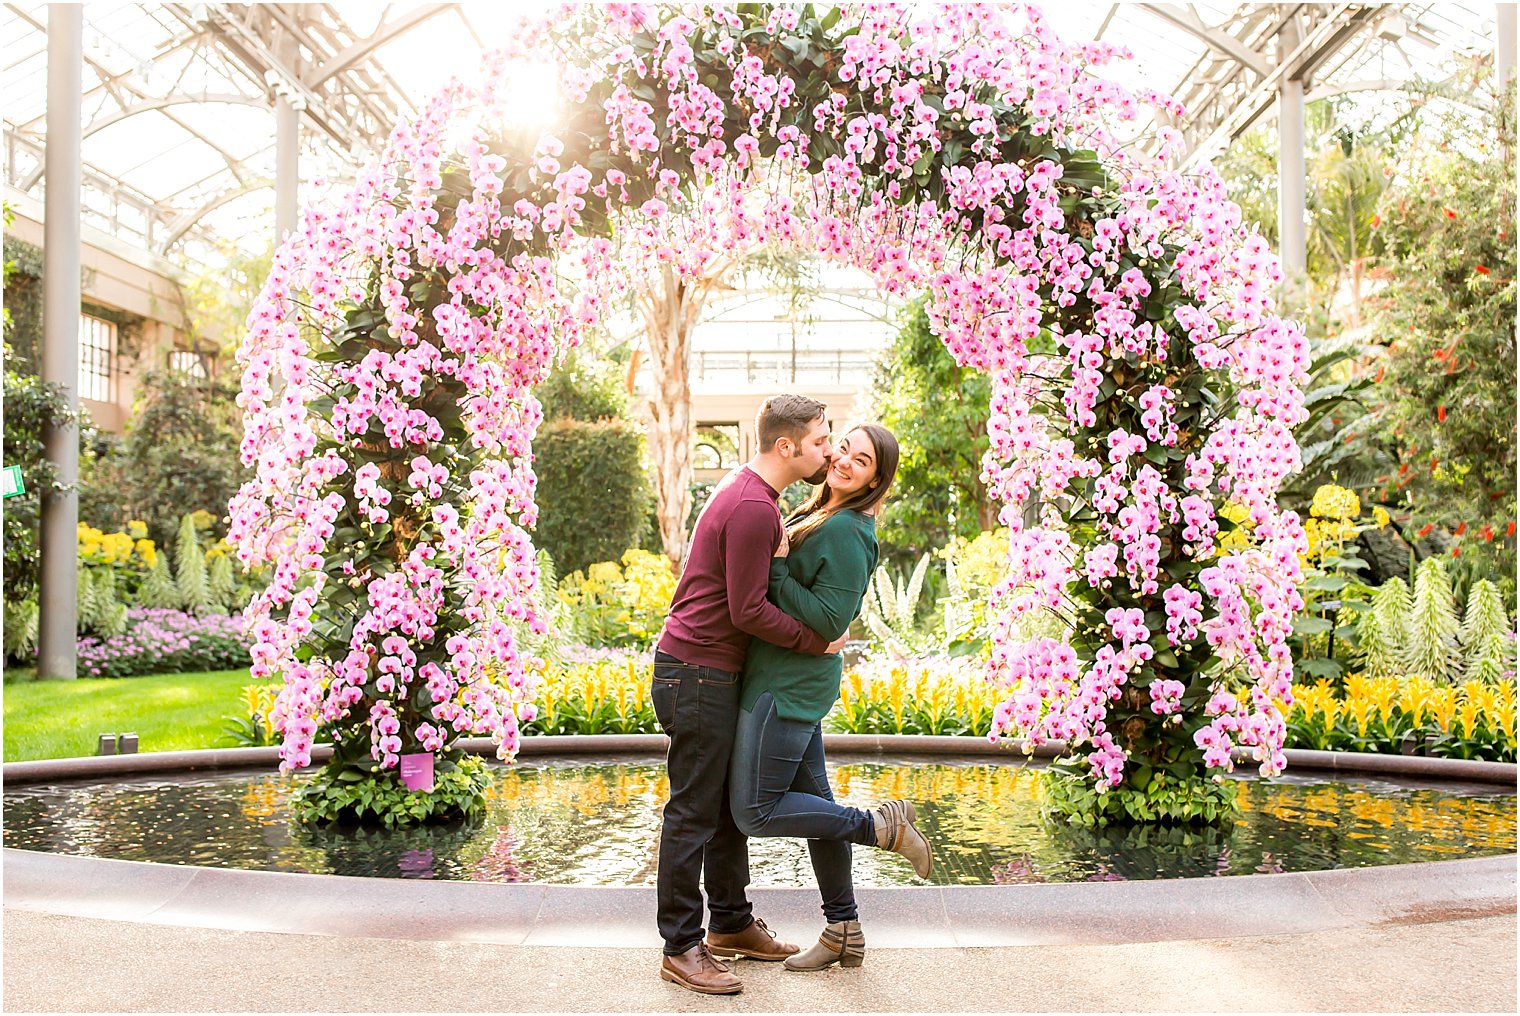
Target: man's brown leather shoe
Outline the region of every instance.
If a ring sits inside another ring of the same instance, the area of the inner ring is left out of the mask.
[[[663,958],[660,975],[663,980],[670,981],[695,992],[707,994],[736,994],[742,991],[742,981],[714,958],[706,943],[702,942],[683,953],[675,956],[667,955]]]
[[[780,941],[762,919],[755,918],[750,926],[740,932],[728,934],[709,932],[706,943],[715,956],[726,958],[741,956],[764,961],[780,961],[800,951],[797,945]]]

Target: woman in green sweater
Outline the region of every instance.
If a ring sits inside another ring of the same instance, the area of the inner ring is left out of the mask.
[[[909,858],[920,878],[929,875],[933,851],[916,826],[912,803],[896,800],[871,811],[835,804],[827,779],[820,721],[838,699],[843,664],[839,655],[811,656],[758,640],[751,642],[743,674],[740,715],[730,767],[730,803],[737,826],[748,836],[806,838],[827,924],[817,945],[784,961],[789,970],[818,970],[837,962],[850,968],[863,962],[864,945],[851,877],[851,843],[891,849]],[[824,486],[786,521],[785,539],[772,562],[769,596],[782,609],[831,640],[844,633],[858,613],[878,558],[874,519],[895,477],[899,455],[896,438],[882,426],[862,425],[848,432],[836,448]]]

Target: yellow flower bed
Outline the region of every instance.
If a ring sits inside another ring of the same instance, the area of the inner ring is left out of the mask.
[[[1516,748],[1516,683],[1439,685],[1424,679],[1377,679],[1352,674],[1341,693],[1328,682],[1293,686],[1294,705],[1287,709],[1290,748],[1398,752],[1407,744],[1441,756],[1513,761]],[[847,733],[985,735],[1003,692],[983,680],[983,660],[971,657],[954,660],[875,661],[845,671],[837,704],[825,720],[826,730]],[[528,733],[659,733],[649,697],[653,666],[646,654],[622,653],[608,659],[551,668],[541,675],[536,717]]]
[[[867,663],[844,672],[840,701],[825,720],[825,728],[834,732],[963,735],[983,736],[990,728],[992,713],[1001,696],[981,678],[982,662],[972,658],[953,661],[918,661]],[[661,732],[649,698],[653,663],[647,653],[608,651],[606,659],[549,667],[542,673],[535,703],[538,713],[526,732],[535,734],[646,733]]]
[[[650,700],[652,661],[648,654],[619,653],[608,659],[547,668],[542,672],[535,702],[537,714],[526,732],[533,734],[619,734],[661,732]]]
[[[985,735],[990,729],[993,712],[1003,694],[984,680],[984,662],[976,656],[943,660],[872,661],[847,670],[841,683],[841,699],[825,721],[828,730],[852,733],[959,735]]]
[[[1516,687],[1513,680],[1496,684],[1439,685],[1424,679],[1402,680],[1351,675],[1342,693],[1327,682],[1293,686],[1294,705],[1285,710],[1289,726],[1288,747],[1391,752],[1423,744],[1427,753],[1453,757],[1514,760],[1516,741]],[[975,656],[953,659],[867,661],[844,672],[838,703],[825,720],[825,728],[833,732],[984,736],[990,728],[992,715],[1004,692],[983,680],[985,662]],[[660,732],[649,698],[653,664],[646,653],[607,650],[604,659],[571,663],[542,672],[536,704],[539,713],[527,732],[544,734]]]
[[[1326,681],[1292,687],[1293,705],[1284,710],[1290,730],[1289,747],[1334,750],[1397,752],[1407,749],[1445,757],[1514,761],[1516,754],[1516,685],[1513,679],[1496,683],[1468,682],[1455,686],[1438,684],[1426,678],[1373,677],[1353,673],[1346,678],[1342,692]]]

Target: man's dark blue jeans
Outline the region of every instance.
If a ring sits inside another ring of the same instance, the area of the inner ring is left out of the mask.
[[[704,940],[702,885],[706,888],[711,931],[722,934],[740,933],[753,923],[752,907],[745,892],[750,880],[747,841],[736,827],[730,809],[726,775],[739,711],[739,674],[686,663],[658,650],[655,654],[651,695],[656,716],[670,740],[667,758],[670,797],[664,809],[657,868],[657,922],[667,956],[682,954]]]
[[[793,721],[778,716],[770,692],[762,692],[751,711],[741,710],[729,774],[732,812],[741,832],[756,837],[792,837],[806,839],[827,923],[859,919],[851,874],[851,843],[875,844],[874,820],[866,810],[836,804],[826,776],[821,724]]]

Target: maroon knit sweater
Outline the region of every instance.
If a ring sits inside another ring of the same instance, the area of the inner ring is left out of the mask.
[[[828,641],[766,599],[771,559],[781,540],[782,527],[778,506],[779,493],[746,465],[729,473],[716,487],[698,519],[685,569],[678,583],[657,648],[687,663],[741,672],[751,637],[814,655],[823,655]]]

